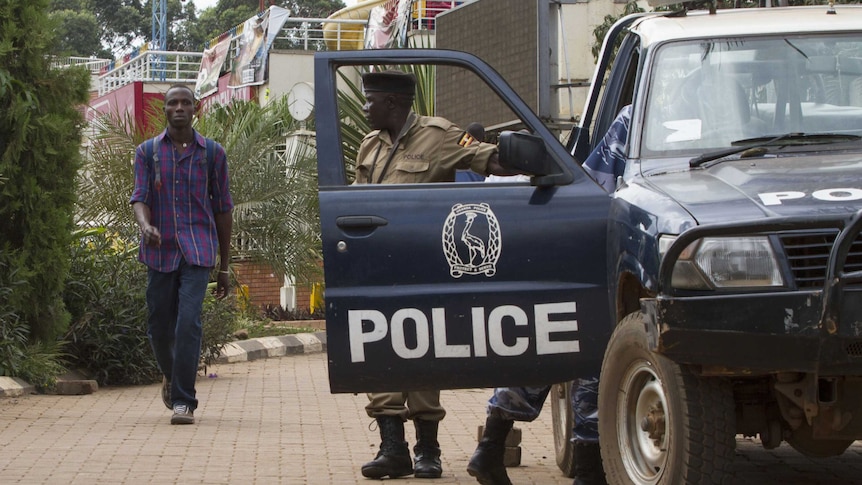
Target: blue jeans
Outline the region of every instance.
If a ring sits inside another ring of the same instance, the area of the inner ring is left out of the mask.
[[[488,415],[510,420],[531,422],[536,419],[541,412],[545,400],[551,388],[549,385],[542,387],[518,387],[496,388],[488,403]],[[573,441],[598,443],[597,416],[598,410],[597,406],[598,378],[582,378],[574,381],[572,391],[572,407],[574,412]]]
[[[148,283],[146,295],[148,310],[148,337],[160,370],[171,383],[171,396],[173,403],[185,403],[193,410],[197,408],[195,384],[201,351],[202,337],[201,311],[209,280],[211,268],[189,265],[182,259],[178,269],[172,272],[164,273],[149,269],[148,274]]]

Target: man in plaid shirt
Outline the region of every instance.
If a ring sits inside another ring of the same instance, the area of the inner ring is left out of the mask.
[[[164,376],[161,395],[165,406],[173,411],[171,424],[193,424],[197,404],[195,383],[200,356],[202,339],[201,313],[203,301],[212,270],[218,264],[216,298],[225,298],[229,287],[228,270],[233,202],[230,194],[226,154],[221,145],[200,135],[191,127],[197,104],[193,92],[186,85],[172,85],[166,93],[164,110],[169,125],[165,131],[137,147],[134,164],[135,186],[130,202],[142,234],[138,259],[148,267],[147,305],[148,309],[148,336],[159,367]]]

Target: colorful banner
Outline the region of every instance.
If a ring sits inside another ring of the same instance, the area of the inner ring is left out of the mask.
[[[365,49],[401,48],[406,46],[407,29],[411,18],[411,12],[412,0],[389,0],[382,5],[372,8],[370,12],[365,37]]]
[[[267,60],[267,52],[265,42],[269,23],[270,13],[268,9],[265,13],[247,20],[244,24],[238,41],[239,53],[234,62],[228,87],[237,88],[252,85],[258,85],[264,83]]]
[[[268,52],[272,46],[276,37],[277,37],[291,13],[291,11],[287,9],[275,6],[269,7],[269,25],[266,37],[266,51]]]
[[[231,39],[231,35],[223,35],[221,39],[211,48],[204,50],[199,73],[196,81],[195,92],[197,99],[202,99],[216,92],[218,88],[218,82],[221,71],[227,55]]]
[[[228,86],[228,81],[231,75],[230,73],[226,73],[219,78],[218,83],[218,88],[216,93],[206,98],[201,100],[201,105],[200,110],[205,111],[216,105],[222,105],[226,106],[232,104],[235,100],[248,101],[255,99],[255,88],[251,86],[247,86],[231,90]]]

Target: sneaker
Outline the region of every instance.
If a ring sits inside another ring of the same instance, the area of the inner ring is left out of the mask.
[[[161,391],[161,397],[163,402],[167,409],[173,409],[172,404],[170,393],[170,381],[165,377],[163,377],[163,381]]]
[[[171,418],[171,424],[194,424],[193,410],[191,410],[187,404],[180,403],[173,405],[173,414]]]

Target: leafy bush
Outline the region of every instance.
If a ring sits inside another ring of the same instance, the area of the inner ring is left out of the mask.
[[[119,385],[146,384],[158,381],[161,377],[147,337],[146,268],[137,261],[137,246],[128,242],[133,236],[123,236],[100,228],[78,231],[78,243],[72,249],[72,270],[66,284],[65,303],[73,318],[66,338],[71,361],[77,367],[84,368],[102,385]],[[233,339],[234,323],[234,303],[231,299],[217,300],[209,294],[205,298],[202,315],[203,335],[201,358],[203,365],[209,365],[215,361],[226,343]]]
[[[25,349],[28,331],[26,325],[23,324],[15,313],[10,310],[3,310],[0,314],[0,375],[14,377],[20,373],[21,366],[25,356]],[[0,288],[0,301],[10,291],[6,288]]]
[[[60,362],[62,342],[28,344],[29,331],[28,327],[8,304],[8,299],[13,287],[22,283],[17,277],[17,271],[9,271],[0,257],[0,375],[12,377],[19,377],[32,384],[41,390],[49,390],[54,387],[58,375],[66,371]]]
[[[66,355],[63,351],[65,345],[64,341],[42,342],[37,341],[24,347],[24,358],[20,368],[19,377],[36,387],[38,391],[47,392],[53,390],[57,381],[57,377],[67,370],[62,363]]]
[[[72,322],[66,337],[72,365],[86,369],[102,385],[145,384],[154,382],[161,377],[146,334],[146,271],[136,259],[137,247],[129,244],[119,234],[109,234],[104,228],[78,231],[78,243],[72,246],[71,270],[66,283],[64,301],[72,316]]]
[[[316,311],[312,313],[305,309],[296,308],[291,310],[290,309],[286,309],[279,305],[274,305],[268,304],[263,307],[263,312],[265,317],[275,321],[311,320],[325,320],[325,315],[322,310]]]
[[[17,375],[24,358],[24,348],[27,342],[28,330],[26,326],[12,307],[8,303],[9,297],[13,291],[13,287],[21,283],[15,270],[9,270],[4,257],[0,258],[0,375],[13,377]],[[7,253],[0,250],[0,256]]]
[[[221,300],[216,299],[209,291],[205,298],[202,312],[203,338],[201,356],[201,361],[204,368],[215,363],[225,345],[234,340],[233,335],[237,328],[236,317],[236,297],[230,296]]]

